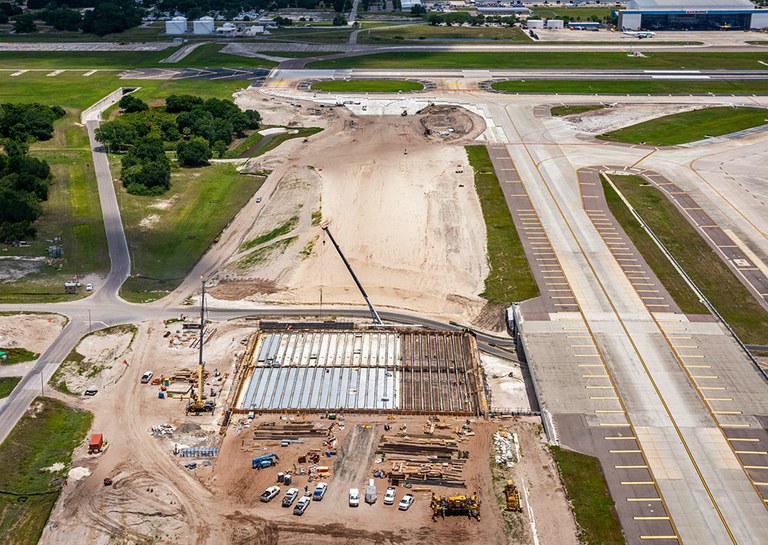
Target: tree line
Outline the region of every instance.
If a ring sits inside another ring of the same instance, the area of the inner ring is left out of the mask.
[[[139,25],[145,12],[140,5],[130,1],[112,0],[27,0],[27,12],[22,12],[18,6],[8,2],[0,3],[0,22],[13,20],[14,30],[18,33],[32,33],[37,31],[36,21],[42,21],[59,31],[80,31],[101,36],[108,34],[121,32]],[[81,8],[88,8],[81,12]]]
[[[122,160],[122,182],[128,193],[140,195],[160,195],[171,187],[171,162],[166,152],[175,151],[177,164],[182,167],[198,167],[207,165],[215,150],[221,158],[234,139],[246,136],[247,131],[258,129],[261,118],[256,110],[242,111],[231,101],[212,98],[207,100],[191,95],[169,95],[164,106],[150,108],[142,99],[127,94],[119,103],[122,113],[117,119],[102,124],[96,131],[96,137],[109,151],[126,153]]]
[[[38,103],[22,104],[0,103],[0,144],[3,148],[0,152],[0,242],[7,243],[36,236],[34,223],[42,213],[41,203],[47,199],[49,186],[52,176],[48,162],[29,156],[29,144],[39,140],[49,140],[53,134],[53,126],[56,120],[64,116],[65,111],[59,106],[48,107]]]

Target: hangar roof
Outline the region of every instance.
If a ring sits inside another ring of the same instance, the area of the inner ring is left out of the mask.
[[[748,10],[755,9],[754,4],[748,0],[628,0],[626,9],[632,11],[674,10],[693,11],[716,10]]]

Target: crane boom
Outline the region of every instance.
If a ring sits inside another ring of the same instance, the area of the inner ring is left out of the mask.
[[[322,228],[328,235],[331,241],[353,279],[360,292],[365,300],[373,319],[374,323],[378,324],[382,324],[382,320],[370,301],[363,287],[344,255],[341,249],[335,240],[327,225],[323,225]]]
[[[204,363],[203,362],[203,353],[205,318],[204,319],[205,291],[205,281],[202,279],[201,305],[200,307],[199,348],[198,371],[198,382],[196,396],[196,402],[198,406],[202,404],[202,391],[203,385],[202,376]]]

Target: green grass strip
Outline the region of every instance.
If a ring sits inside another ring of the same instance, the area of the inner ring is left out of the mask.
[[[31,407],[35,415],[25,414],[0,447],[0,489],[9,493],[0,495],[0,533],[3,542],[18,545],[33,545],[37,544],[59,494],[70,463],[73,450],[82,442],[91,426],[93,415],[86,411],[71,409],[59,401],[47,398],[38,398]],[[40,471],[58,462],[64,463],[64,469],[58,472]],[[27,501],[19,502],[19,496],[25,496]]]
[[[657,81],[653,80],[643,81],[613,80],[516,80],[495,82],[490,86],[495,90],[513,93],[552,94],[636,94],[691,95],[705,95],[709,94],[722,95],[759,95],[768,94],[768,81],[731,81],[717,80],[703,81],[699,80],[693,81],[675,80]]]
[[[620,142],[664,146],[674,145],[696,141],[711,136],[719,136],[759,126],[768,122],[768,110],[762,108],[744,107],[712,107],[668,115],[613,131],[597,137],[601,139]]]
[[[550,113],[553,116],[564,116],[588,112],[603,109],[606,107],[602,105],[584,105],[580,106],[576,105],[569,106],[568,104],[564,106],[559,106],[551,108]]]
[[[21,380],[21,377],[0,377],[0,399],[8,397],[16,386]]]
[[[684,313],[691,314],[709,314],[708,309],[699,301],[697,296],[667,257],[643,228],[639,222],[607,181],[601,177],[607,203],[612,214],[621,226],[673,299]]]
[[[423,90],[424,86],[420,83],[411,81],[382,79],[360,79],[358,80],[333,80],[317,82],[312,84],[311,89],[316,91],[339,92],[373,92],[384,93],[407,92]]]
[[[300,219],[298,215],[294,215],[281,225],[274,229],[268,232],[248,241],[241,245],[240,251],[246,251],[286,234],[293,230],[298,224]]]
[[[683,269],[742,340],[745,344],[768,344],[768,313],[758,303],[752,295],[692,226],[660,191],[638,176],[611,176],[611,180],[666,247]]]
[[[591,545],[618,545],[626,543],[617,513],[598,459],[555,446],[549,447],[557,464],[568,496],[573,506],[574,513],[579,529],[581,542]]]
[[[529,299],[539,295],[538,287],[533,277],[521,242],[519,238],[511,215],[493,167],[487,148],[482,145],[466,146],[469,163],[474,170],[475,186],[480,201],[487,230],[490,273],[485,282],[485,290],[481,295],[491,303],[508,304]]]
[[[313,62],[308,64],[306,68],[408,68],[421,69],[425,68],[490,69],[496,68],[581,69],[621,69],[625,70],[662,69],[678,70],[683,69],[743,69],[766,70],[768,66],[760,64],[760,60],[768,63],[768,53],[666,52],[648,52],[642,57],[629,57],[625,52],[574,52],[570,55],[559,52],[517,52],[513,54],[498,52],[414,52],[383,53]],[[671,85],[679,85],[683,82],[676,80]]]
[[[5,364],[10,365],[36,360],[41,355],[22,348],[4,348],[0,347],[0,352],[5,352],[7,358]]]

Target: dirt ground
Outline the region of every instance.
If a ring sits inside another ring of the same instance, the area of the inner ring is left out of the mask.
[[[42,354],[50,345],[66,324],[66,318],[57,314],[39,314],[21,315],[15,314],[13,315],[0,315],[0,347],[7,348],[24,348],[32,352]]]
[[[68,482],[39,543],[47,544],[88,545],[161,543],[259,545],[307,543],[408,544],[460,542],[493,544],[532,543],[534,526],[540,543],[576,544],[576,530],[554,466],[544,446],[538,420],[514,418],[497,421],[470,421],[471,435],[454,435],[466,420],[456,417],[441,417],[446,428],[436,432],[458,438],[468,457],[462,476],[467,483],[466,492],[477,492],[482,501],[482,523],[460,517],[431,522],[428,488],[411,488],[417,500],[406,513],[382,504],[386,480],[376,479],[380,501],[352,509],[346,504],[349,487],[363,488],[375,468],[387,467],[388,461],[378,462],[376,451],[386,423],[397,433],[421,434],[428,419],[422,416],[344,415],[344,429],[332,428],[338,453],[317,463],[330,468],[328,493],[322,502],[312,502],[303,517],[294,516],[291,509],[282,508],[278,499],[266,504],[257,499],[266,487],[276,484],[277,471],[294,473],[293,486],[314,488],[307,475],[300,475],[298,457],[313,448],[321,448],[325,436],[305,438],[303,443],[282,447],[277,440],[256,440],[253,430],[261,424],[291,418],[328,428],[332,422],[319,415],[256,415],[252,422],[243,415],[234,415],[224,435],[219,434],[226,397],[230,396],[231,380],[245,340],[255,330],[249,321],[215,324],[216,332],[207,343],[207,369],[219,369],[220,380],[212,377],[205,390],[218,389],[217,411],[211,416],[185,416],[186,399],[158,399],[159,386],[139,383],[145,369],[164,376],[195,365],[196,353],[190,342],[179,340],[184,333],[179,324],[140,323],[135,341],[125,353],[126,373],[113,387],[90,398],[79,398],[75,403],[96,413],[92,432],[103,433],[109,444],[103,454],[87,455],[85,444],[76,450]],[[521,456],[513,468],[496,469],[492,480],[493,453],[492,434],[502,427],[519,435]],[[510,476],[526,493],[524,513],[503,513],[498,502],[502,484]],[[199,458],[196,469],[183,467],[191,459],[173,455],[175,450],[188,446],[220,446],[219,456],[210,463]],[[276,467],[253,471],[250,459],[273,451],[281,457]],[[439,494],[457,493],[457,489],[435,489]],[[112,487],[102,484],[105,477],[113,479]],[[398,488],[398,500],[407,490]],[[151,431],[167,424],[163,432]]]
[[[558,118],[580,132],[596,135],[664,116],[696,109],[700,109],[700,105],[678,104],[617,104],[606,108],[580,114],[575,114]]]
[[[210,292],[216,298],[295,304],[361,304],[361,298],[346,269],[319,226],[325,221],[375,304],[470,320],[479,314],[485,302],[478,295],[488,272],[485,225],[463,146],[484,130],[481,119],[461,109],[418,116],[354,116],[345,107],[324,108],[320,116],[308,114],[308,104],[298,108],[252,91],[236,97],[241,107],[258,107],[268,124],[287,123],[328,127],[307,141],[291,140],[253,162],[250,169],[271,169],[265,205],[218,275],[221,285]],[[290,231],[245,251],[242,244],[289,222],[298,217]],[[449,136],[425,135],[425,127],[443,128],[455,126]]]

